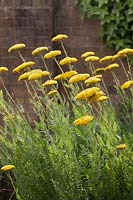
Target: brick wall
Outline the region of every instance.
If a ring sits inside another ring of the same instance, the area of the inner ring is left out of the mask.
[[[79,10],[78,8],[74,6],[73,0],[65,0],[67,1],[58,0],[58,5],[55,14],[54,28],[55,34],[62,33],[66,33],[70,36],[69,40],[67,40],[65,44],[66,48],[70,55],[70,56],[74,56],[79,58],[82,53],[86,51],[94,51],[100,57],[101,57],[108,55],[112,55],[116,53],[111,49],[107,48],[107,47],[104,43],[100,37],[100,33],[101,29],[100,22],[95,18],[83,20],[81,20]],[[108,85],[112,93],[114,91],[112,87],[111,87],[113,83],[112,76],[108,73],[107,72],[104,76],[105,83]],[[87,66],[86,65],[81,59],[80,61],[77,65],[77,69],[80,71],[85,71]],[[123,83],[124,73],[122,69],[117,69],[116,72],[118,76],[118,77]]]
[[[22,42],[26,44],[26,49],[22,51],[22,53],[27,61],[33,59],[31,55],[31,51],[36,47],[41,46],[52,46],[54,49],[59,48],[57,44],[51,45],[51,37],[59,33],[65,33],[69,35],[69,39],[65,42],[65,46],[69,55],[71,56],[78,57],[85,51],[95,51],[97,55],[101,57],[105,55],[110,55],[114,53],[111,49],[107,48],[100,38],[99,33],[101,28],[100,26],[100,22],[94,18],[85,21],[81,20],[80,16],[79,9],[74,6],[73,0],[26,0],[0,0],[0,5],[0,65],[8,67],[10,72],[6,75],[3,75],[3,78],[9,90],[9,92],[14,94],[14,96],[18,98],[20,102],[24,103],[25,109],[29,109],[28,95],[25,87],[23,82],[17,82],[17,76],[11,73],[12,69],[23,61],[15,54],[9,55],[7,51],[9,47],[13,44]],[[86,67],[82,60],[77,64],[77,70],[82,72],[86,70]],[[107,74],[104,78],[108,85],[112,85],[112,78]],[[58,73],[56,68],[51,61],[49,65],[54,74]],[[42,62],[39,58],[35,57],[34,60],[37,66],[42,66]],[[123,73],[120,69],[118,72],[120,78],[123,78]]]
[[[43,65],[39,57],[32,58],[31,51],[35,48],[39,46],[51,46],[50,40],[52,36],[52,0],[26,0],[28,1],[22,0],[4,0],[0,2],[0,27],[1,25],[0,32],[0,65],[9,67],[9,73],[4,75],[5,74],[1,74],[10,93],[22,103],[24,104],[25,110],[30,109],[28,98],[28,94],[23,81],[18,83],[17,78],[19,77],[11,72],[13,68],[22,63],[22,61],[16,53],[9,55],[8,48],[12,45],[16,43],[26,43],[26,48],[21,51],[26,61],[34,60],[36,62],[36,66],[39,68]]]

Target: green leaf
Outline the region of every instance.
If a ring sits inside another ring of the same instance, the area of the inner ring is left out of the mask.
[[[101,1],[95,0],[76,0],[76,3],[79,7],[81,12],[81,16],[86,18],[90,18],[95,15],[100,20],[102,28],[102,35],[101,33],[102,38],[104,38],[108,46],[112,47],[118,50],[120,48],[124,48],[125,44],[129,46],[127,47],[132,47],[132,40],[131,36],[127,39],[127,36],[131,35],[132,35],[133,27],[132,23],[133,19],[133,1],[131,0],[127,0],[123,2],[120,0],[111,0],[113,1],[107,0],[99,0]]]

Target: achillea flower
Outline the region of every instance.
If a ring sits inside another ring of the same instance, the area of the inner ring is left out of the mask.
[[[103,74],[105,72],[105,68],[101,67],[103,68],[98,68],[94,70],[94,74]]]
[[[122,150],[128,147],[127,146],[126,144],[119,144],[121,145],[117,145],[116,148],[120,150]]]
[[[35,49],[32,51],[32,54],[33,56],[36,55],[43,53],[44,51],[48,51],[48,47],[39,47]]]
[[[35,69],[30,71],[30,75],[28,76],[28,80],[35,80],[41,78],[43,76],[48,76],[50,73],[47,71],[43,71],[40,69]]]
[[[34,69],[29,72],[31,73],[36,73],[37,72],[41,73],[44,72],[40,69]]]
[[[26,72],[22,74],[18,77],[18,81],[28,78],[31,73],[32,72]]]
[[[14,51],[18,51],[26,46],[24,43],[17,43],[19,44],[15,44],[8,49],[8,51],[9,53]]]
[[[100,78],[101,80],[102,76],[103,75],[98,74],[100,75],[96,75],[93,77]]]
[[[84,116],[83,116],[75,120],[73,123],[75,126],[82,125],[87,125],[95,118],[92,116],[86,115]]]
[[[95,77],[91,77],[86,80],[85,79],[85,84],[89,85],[95,83],[102,81],[101,80],[101,79],[94,76]]]
[[[57,84],[57,81],[55,80],[48,80],[41,85],[45,87]]]
[[[73,83],[86,80],[89,76],[90,78],[90,74],[86,73],[82,73],[84,74],[77,74],[73,76],[69,79],[69,83]]]
[[[60,80],[61,78],[61,74],[60,74],[56,76],[55,75],[54,80]]]
[[[18,77],[18,81],[25,79],[28,79],[29,81],[29,77],[30,75],[30,80],[32,80],[32,78],[35,79],[33,78],[37,79],[35,77],[41,78],[43,76],[48,76],[50,73],[47,71],[43,71],[40,69],[34,69],[28,72],[26,72],[22,74]],[[39,74],[35,76],[36,75],[31,76],[33,74]]]
[[[106,67],[105,66],[105,71],[108,70],[115,69],[113,68],[118,68],[119,66],[120,65],[116,63],[112,63],[114,64],[111,64]]]
[[[52,42],[56,42],[60,40],[63,40],[68,38],[68,35],[64,34],[60,34],[56,35],[56,36],[52,38]]]
[[[13,165],[6,165],[2,167],[1,168],[2,171],[7,171],[12,169],[16,167]]]
[[[122,84],[121,89],[123,90],[128,89],[132,84],[133,86],[133,80],[129,80],[131,81],[127,81]]]
[[[79,93],[73,98],[77,99],[75,100],[86,99],[92,96],[97,92],[101,90],[97,87],[91,87],[93,88],[89,88],[84,90]]]
[[[95,52],[86,52],[82,54],[81,57],[82,58],[86,58],[86,57],[95,55]]]
[[[118,56],[129,55],[133,55],[133,49],[128,48],[124,48],[126,49],[121,50],[118,52],[117,53]]]
[[[56,58],[54,57],[61,55],[61,51],[59,50],[54,50],[52,51],[51,51],[47,53],[44,55],[44,59]]]
[[[30,62],[25,62],[13,69],[13,72],[18,72],[18,73],[22,70],[26,68],[28,68],[34,65],[35,63],[32,61],[28,61]]]
[[[86,99],[89,103],[97,101],[97,99],[101,98],[100,97],[105,95],[106,94],[102,91],[98,91],[100,92],[96,92],[93,96],[90,96],[90,97]]]
[[[46,71],[42,71],[40,72],[42,76],[46,76],[50,75],[50,72]]]
[[[0,72],[7,72],[8,70],[8,68],[6,67],[0,67]]]
[[[114,60],[113,57],[114,56],[106,56],[100,59],[100,63],[109,62]]]
[[[50,90],[52,91],[48,92],[49,97],[51,95],[53,95],[59,92],[56,90]]]
[[[59,64],[62,65],[66,65],[74,63],[78,61],[78,59],[73,57],[67,57],[69,56],[66,57],[61,60],[60,60]]]
[[[70,78],[75,75],[79,73],[75,71],[68,71],[63,73],[62,72],[61,77],[62,79],[66,79]]]
[[[88,56],[90,57],[86,57],[85,60],[86,62],[90,62],[91,60],[91,62],[95,61],[99,61],[101,59],[97,56]]]
[[[96,101],[99,102],[104,101],[110,99],[106,96],[100,96],[96,98]]]
[[[114,61],[122,58],[128,56],[125,54],[119,55],[115,54],[117,55],[113,55],[113,59]]]
[[[65,72],[54,77],[54,80],[67,79],[68,79],[77,74],[79,72],[73,71],[68,71],[66,72]]]
[[[105,96],[105,93],[103,91],[99,91],[95,93],[95,99],[97,100],[99,97],[104,96]]]
[[[42,77],[42,74],[38,72],[33,72],[35,73],[31,73],[28,77],[28,80],[36,80]]]

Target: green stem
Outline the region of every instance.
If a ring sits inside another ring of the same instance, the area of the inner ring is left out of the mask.
[[[90,70],[93,75],[93,69],[92,64],[89,60],[89,68],[90,66],[89,72]]]
[[[59,68],[61,72],[61,73],[65,73],[64,72],[58,62],[56,58],[54,58],[54,60]]]
[[[16,199],[18,200],[22,200],[21,199],[17,191],[12,178],[10,174],[10,171],[8,174],[7,172],[7,176],[11,182],[13,189],[14,190],[11,195],[9,199],[10,200],[11,200],[15,192],[16,195]]]
[[[127,107],[125,99],[123,94],[119,89],[119,94],[121,98],[123,104],[127,112],[130,123],[131,122],[130,113],[129,115],[128,107]],[[120,83],[115,73],[113,72],[112,71],[112,75],[116,84],[117,88],[120,88]]]
[[[104,81],[102,77],[102,83],[106,93],[109,98],[109,102],[112,109],[113,107],[110,96]]]
[[[120,60],[121,65],[126,76],[128,80],[130,80],[129,76],[122,61]]]
[[[18,51],[18,53],[23,62],[25,62],[25,60],[20,51]]]
[[[46,71],[49,71],[46,63],[41,53],[40,56],[42,60],[45,67]],[[51,75],[52,74],[48,75],[48,76],[51,81],[52,77],[51,79]]]
[[[42,54],[40,54],[40,56],[42,60],[45,67],[46,71],[48,71],[48,68],[46,63],[44,59]]]
[[[128,70],[129,76],[132,80],[131,66],[129,62],[128,57],[126,57],[128,67],[129,71]]]
[[[8,91],[3,80],[1,76],[0,75],[0,80],[3,86],[3,87],[5,90],[7,94],[13,103],[14,103],[14,101],[12,97]]]
[[[68,56],[67,53],[67,52],[61,39],[60,44],[61,42],[61,46],[63,50],[66,57]]]
[[[28,91],[28,92],[32,98],[33,100],[34,98],[34,96],[33,96],[28,84],[26,80],[24,80],[24,82]],[[25,60],[23,56],[19,50],[18,53],[23,62],[25,62]],[[32,83],[30,83],[31,86],[36,95],[36,97],[38,97],[39,98],[35,89]]]

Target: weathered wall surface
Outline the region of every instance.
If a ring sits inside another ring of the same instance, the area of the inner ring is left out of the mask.
[[[28,1],[22,0],[2,0],[0,3],[0,27],[1,25],[0,32],[0,65],[9,67],[9,73],[4,75],[3,73],[2,76],[9,91],[11,93],[22,103],[23,103],[26,110],[30,110],[30,106],[28,102],[28,96],[27,91],[23,82],[18,82],[17,79],[18,75],[11,73],[12,69],[18,65],[22,63],[22,61],[16,53],[9,55],[8,48],[12,45],[16,43],[26,43],[26,48],[21,51],[26,61],[30,61],[32,59],[37,63],[37,67],[41,67],[42,63],[40,59],[36,57],[32,58],[31,51],[35,48],[39,46],[51,46],[50,40],[52,36],[52,8],[52,0],[26,0]]]
[[[43,64],[37,57],[32,58],[31,51],[35,48],[39,46],[48,46],[52,47],[51,38],[55,35],[59,33],[64,33],[69,35],[69,39],[65,42],[65,46],[68,52],[69,56],[79,57],[83,52],[88,51],[95,51],[100,58],[101,56],[113,54],[113,51],[107,48],[101,40],[99,35],[100,29],[100,22],[94,18],[90,20],[81,21],[79,10],[74,5],[73,0],[26,0],[1,0],[0,4],[0,65],[8,67],[10,72],[6,75],[3,75],[4,80],[10,92],[14,94],[24,105],[26,109],[30,109],[29,104],[27,100],[28,96],[23,82],[17,82],[17,76],[11,73],[12,69],[13,68],[18,65],[22,62],[18,55],[16,54],[9,55],[7,51],[9,47],[13,44],[23,42],[27,46],[22,52],[24,56],[27,61],[31,60],[31,59],[35,61],[39,67]],[[87,68],[82,61],[77,64],[77,71],[83,71]],[[105,80],[110,86],[112,83],[111,76],[105,75]],[[56,67],[53,68],[53,73],[56,74]],[[119,71],[119,76],[123,77],[122,73],[123,72]],[[53,67],[51,62],[49,66]],[[57,48],[56,44],[53,48]]]

